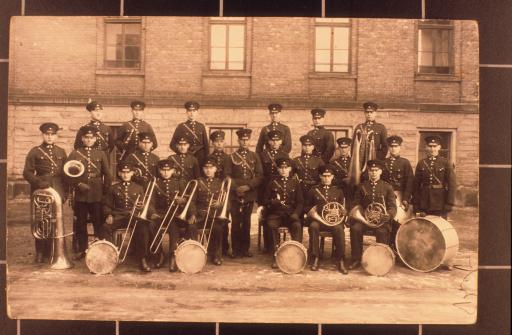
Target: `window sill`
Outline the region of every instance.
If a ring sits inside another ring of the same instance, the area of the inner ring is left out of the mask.
[[[117,69],[111,68],[113,69],[97,69],[96,71],[96,75],[110,75],[129,76],[144,76],[144,70],[140,69]]]
[[[246,71],[228,71],[222,70],[216,71],[208,70],[201,75],[204,77],[209,77],[213,78],[220,77],[231,77],[235,78],[240,77],[251,77],[251,73]]]
[[[327,79],[331,78],[338,79],[357,79],[357,76],[353,74],[349,73],[345,73],[317,72],[312,72],[314,73],[309,73],[308,78],[311,79]]]
[[[435,81],[456,82],[460,82],[462,81],[460,77],[452,74],[425,74],[415,73],[415,81]]]

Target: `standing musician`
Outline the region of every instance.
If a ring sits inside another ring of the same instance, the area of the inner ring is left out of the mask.
[[[132,165],[126,162],[122,162],[117,165],[118,175],[121,181],[111,186],[107,192],[103,200],[103,211],[106,217],[105,223],[103,225],[101,231],[101,238],[113,242],[113,232],[117,229],[121,229],[126,228],[130,220],[131,214],[134,207],[138,210],[134,212],[141,211],[144,205],[141,200],[144,198],[144,189],[138,184],[131,181],[134,174],[134,169]],[[151,269],[147,261],[149,254],[150,228],[148,224],[144,222],[138,222],[135,229],[136,249],[137,256],[140,260],[140,267],[143,272],[150,272]],[[151,218],[152,214],[150,210],[148,214]],[[139,197],[139,201],[136,203],[137,197]]]
[[[272,122],[268,125],[263,127],[260,132],[258,140],[255,151],[258,153],[262,152],[265,148],[269,148],[268,142],[269,136],[268,137],[269,132],[274,131],[280,131],[282,135],[282,151],[288,154],[291,152],[292,145],[291,134],[290,128],[286,125],[280,122],[282,108],[284,108],[279,104],[274,103],[268,105],[269,115]]]
[[[103,220],[102,201],[104,194],[111,183],[112,177],[110,173],[108,159],[104,151],[94,149],[94,145],[97,139],[96,134],[96,127],[88,125],[82,127],[79,132],[81,135],[82,147],[71,152],[66,161],[78,161],[82,163],[85,168],[84,173],[77,177],[65,176],[64,180],[73,190],[74,198],[74,204],[73,208],[76,221],[74,228],[77,244],[77,253],[73,260],[79,260],[85,257],[85,252],[88,247],[87,218],[89,215],[93,224],[94,230],[94,234],[98,239]]]
[[[399,136],[395,135],[387,138],[387,144],[390,156],[384,160],[385,169],[382,175],[382,179],[387,182],[392,186],[396,196],[406,212],[410,206],[414,179],[413,170],[409,160],[400,156],[401,146],[403,139]],[[390,244],[394,246],[397,232],[400,225],[397,221],[393,220],[391,222],[392,227],[390,239]]]
[[[211,229],[211,239],[208,245],[208,253],[213,263],[218,266],[222,264],[222,251],[223,227],[227,222],[218,220],[213,215],[218,216],[221,212],[223,205],[219,199],[222,183],[220,179],[215,176],[217,167],[215,159],[207,158],[203,166],[204,177],[197,178],[198,184],[197,189],[194,195],[195,209],[195,217],[191,218],[191,222],[195,220],[197,229]],[[197,239],[197,232],[194,238]],[[211,227],[206,225],[211,223]]]
[[[351,157],[351,146],[352,140],[347,137],[342,137],[337,139],[337,143],[340,151],[340,156],[334,160],[330,163],[332,168],[334,172],[334,178],[332,184],[337,186],[342,189],[347,202],[347,208],[350,208],[350,203],[353,196],[353,191],[351,186],[349,182],[349,178],[348,176],[350,167]]]
[[[344,224],[342,223],[335,226],[328,226],[317,220],[310,218],[311,221],[308,229],[311,242],[313,261],[311,267],[311,271],[318,271],[319,267],[319,245],[320,231],[330,231],[333,237],[333,241],[335,248],[335,258],[338,271],[344,274],[349,274],[344,264],[345,256],[344,258],[345,245]],[[319,167],[321,183],[313,187],[308,193],[306,201],[306,210],[309,212],[314,206],[319,216],[325,204],[335,202],[345,206],[345,199],[344,194],[341,188],[332,184],[335,171],[331,165]],[[338,215],[346,216],[346,209]]]
[[[182,137],[177,140],[177,153],[169,156],[168,159],[172,161],[176,168],[175,178],[182,179],[187,183],[189,180],[200,178],[200,173],[199,164],[197,158],[188,152],[190,145],[190,140],[186,137]]]
[[[184,104],[186,111],[187,121],[179,124],[177,126],[170,142],[170,149],[179,154],[178,143],[181,138],[186,138],[190,144],[189,152],[197,159],[200,164],[203,164],[209,152],[209,145],[208,136],[204,124],[197,121],[197,117],[200,106],[196,101],[189,101]]]
[[[141,132],[139,135],[139,142],[137,148],[134,152],[127,156],[126,161],[133,166],[136,172],[132,179],[135,182],[142,186],[145,190],[148,185],[157,175],[157,166],[159,158],[156,154],[152,153],[153,145],[151,133]]]
[[[425,138],[428,157],[419,161],[416,168],[413,186],[413,203],[415,212],[423,216],[427,214],[440,216],[446,219],[455,202],[456,182],[456,178],[453,165],[449,160],[439,155],[441,147],[441,138],[438,136],[429,136]]]
[[[350,219],[350,236],[351,244],[352,262],[348,269],[357,269],[361,264],[363,240],[363,235],[366,230],[371,229],[374,231],[377,243],[389,244],[389,239],[391,227],[390,221],[396,214],[396,205],[395,196],[392,186],[380,179],[384,166],[382,162],[377,160],[370,160],[368,164],[369,179],[358,185],[355,195],[354,206],[360,205],[365,210],[371,203],[379,203],[384,206],[386,212],[381,215],[381,222],[385,223],[377,228],[371,228],[359,221]]]
[[[293,159],[293,164],[295,172],[295,178],[297,178],[301,185],[304,199],[312,187],[320,182],[318,170],[320,166],[326,165],[323,160],[313,154],[315,150],[315,141],[313,137],[309,135],[304,135],[299,138],[302,145],[302,151],[301,155]]]
[[[386,146],[387,131],[386,127],[382,124],[375,121],[377,116],[378,105],[374,102],[368,101],[363,104],[363,108],[365,116],[365,122],[357,125],[354,130],[353,142],[360,132],[363,138],[360,149],[361,154],[360,155],[361,159],[366,158],[369,160],[375,159],[380,160],[384,160],[387,154],[387,144]]]
[[[216,130],[218,131],[213,131],[210,135],[210,139],[212,143],[213,151],[208,158],[214,159],[217,165],[216,177],[223,181],[227,177],[231,175],[230,166],[230,156],[224,152],[225,140],[225,132],[221,130]],[[223,256],[228,255],[229,253],[229,223],[224,225],[222,244],[222,252]]]
[[[283,133],[278,130],[272,130],[267,133],[267,147],[261,152],[259,154],[262,165],[263,171],[264,182],[260,185],[258,195],[258,204],[262,206],[261,220],[263,221],[264,252],[271,250],[270,235],[271,234],[266,224],[265,213],[263,204],[265,203],[264,198],[264,194],[266,187],[271,180],[278,177],[279,173],[277,167],[276,160],[280,158],[289,158],[289,155],[282,149],[283,137]]]
[[[324,128],[324,119],[326,112],[324,109],[316,108],[311,110],[312,119],[314,127],[315,128],[311,130],[306,134],[311,136],[314,140],[315,149],[313,153],[316,156],[321,158],[326,165],[331,159],[333,155],[335,150],[334,137],[332,133]]]
[[[279,245],[279,235],[278,228],[283,226],[288,227],[293,241],[302,242],[301,232],[302,228],[301,222],[299,217],[302,213],[304,204],[304,200],[299,182],[295,178],[291,178],[292,163],[289,158],[280,158],[275,161],[278,167],[279,177],[275,178],[267,185],[264,197],[267,210],[267,224],[271,231],[271,235],[270,239],[273,257],[272,268],[277,268],[275,253]]]
[[[251,215],[253,206],[257,196],[257,190],[263,179],[263,172],[260,159],[256,153],[248,150],[252,129],[240,129],[236,131],[238,138],[239,148],[230,155],[230,168],[232,180],[232,191],[230,195],[230,210],[232,221],[231,237],[232,251],[232,257],[252,257],[250,250],[250,237]]]
[[[96,140],[93,148],[102,151],[104,151],[108,159],[108,154],[114,147],[114,141],[112,132],[111,128],[101,121],[103,116],[103,108],[101,104],[96,101],[90,101],[86,106],[86,110],[89,111],[91,120],[85,126],[94,126],[96,133]],[[77,149],[83,146],[82,139],[82,135],[80,131],[81,127],[76,135],[74,145],[74,149]]]
[[[131,104],[132,120],[122,124],[119,130],[119,134],[115,142],[117,149],[122,153],[118,160],[121,161],[136,150],[139,140],[139,133],[143,132],[151,134],[153,145],[153,149],[156,149],[158,145],[155,134],[151,125],[143,120],[145,105],[145,103],[141,101],[132,101]]]
[[[39,130],[41,131],[43,140],[41,144],[32,148],[27,155],[23,172],[23,178],[29,182],[31,194],[36,190],[51,187],[57,191],[62,199],[63,204],[67,195],[62,178],[63,166],[67,156],[65,150],[55,144],[58,137],[57,133],[59,129],[58,125],[52,122],[48,122],[40,125]],[[51,241],[35,239],[36,263],[43,263],[44,257],[50,255]]]
[[[165,159],[158,162],[158,167],[159,175],[155,187],[155,193],[152,199],[152,208],[154,212],[151,216],[151,220],[155,223],[151,232],[152,238],[157,234],[157,229],[160,225],[161,221],[165,216],[173,200],[178,205],[177,216],[182,212],[183,206],[188,202],[186,198],[181,196],[186,186],[183,179],[171,178],[176,171],[174,164],[171,160]],[[175,219],[170,224],[168,229],[169,239],[169,271],[176,273],[177,269],[174,252],[176,250],[178,241],[180,236],[180,228],[186,229],[186,239],[196,238],[197,230],[190,222],[182,222]],[[158,260],[154,267],[159,268],[163,265],[164,260],[164,256],[162,248],[158,252]],[[194,213],[193,201],[189,210],[189,215]]]

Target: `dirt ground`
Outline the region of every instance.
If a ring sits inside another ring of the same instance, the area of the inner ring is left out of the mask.
[[[117,268],[112,275],[90,275],[83,260],[75,263],[74,268],[66,270],[51,270],[47,264],[35,264],[33,240],[30,233],[29,203],[25,199],[8,202],[7,226],[8,300],[9,316],[19,319],[77,319],[205,322],[336,323],[403,323],[442,324],[473,323],[476,319],[478,212],[475,208],[456,209],[449,218],[460,238],[459,252],[454,260],[455,267],[450,271],[442,268],[430,273],[416,272],[404,266],[398,258],[392,271],[384,277],[371,276],[361,269],[352,271],[346,277],[338,273],[330,259],[331,239],[326,240],[325,253],[318,273],[307,269],[298,274],[288,275],[270,268],[270,256],[259,254],[257,250],[257,225],[254,217],[251,235],[254,258],[226,259],[221,267],[209,264],[198,274],[169,273],[166,267],[147,274],[140,273],[136,260],[128,260]],[[67,233],[71,231],[71,211],[65,204],[64,221]],[[349,237],[346,233],[346,255],[350,255]],[[308,235],[304,229],[304,243],[307,247]],[[69,250],[72,238],[68,238],[67,245]],[[365,237],[365,242],[371,241],[372,237]]]

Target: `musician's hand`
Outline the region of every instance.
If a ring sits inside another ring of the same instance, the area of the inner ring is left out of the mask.
[[[295,213],[294,213],[290,215],[290,219],[294,221],[299,221],[299,215]]]
[[[150,219],[153,220],[157,220],[161,218],[160,215],[159,215],[155,213],[151,215]]]
[[[389,214],[382,214],[382,220],[385,222],[389,222],[390,218],[391,218]]]
[[[218,200],[212,203],[212,207],[215,209],[219,209],[224,205],[219,201]]]
[[[136,209],[138,210],[142,210],[144,206],[144,203],[140,201],[138,201],[135,205]]]
[[[449,212],[451,212],[453,208],[453,206],[448,204],[445,204],[444,207],[444,211]]]
[[[347,210],[344,208],[343,208],[339,211],[341,211],[341,216],[346,216],[347,214]]]
[[[50,183],[46,181],[39,181],[37,184],[37,188],[44,189],[48,188],[50,187]]]
[[[188,224],[189,224],[191,225],[195,223],[196,219],[195,215],[192,215],[188,220]]]
[[[416,216],[421,217],[425,217],[426,215],[426,213],[424,212],[420,212],[416,213]]]
[[[83,192],[88,192],[90,190],[90,186],[87,184],[83,183],[79,183],[77,186],[80,191]]]
[[[246,192],[240,191],[237,187],[236,192],[237,196],[239,197],[243,197],[245,193]]]
[[[250,186],[246,185],[242,185],[236,188],[238,194],[239,190],[240,192],[244,193],[250,190]]]
[[[182,197],[178,197],[176,198],[176,202],[178,205],[182,205],[186,204],[186,200],[187,202],[186,198]]]
[[[404,200],[403,199],[402,204],[403,206],[405,211],[408,211],[409,207],[409,205],[408,201]]]
[[[113,223],[113,217],[112,215],[108,215],[105,221],[107,223],[105,224],[112,225]]]

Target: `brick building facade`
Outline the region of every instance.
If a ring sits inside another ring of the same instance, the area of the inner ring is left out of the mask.
[[[84,106],[89,97],[104,104],[104,121],[115,128],[130,118],[129,101],[142,98],[147,104],[145,119],[154,127],[159,144],[156,154],[165,158],[170,152],[168,145],[176,124],[185,119],[184,100],[195,99],[201,103],[200,120],[210,129],[225,128],[228,132],[243,125],[253,129],[256,137],[262,126],[268,123],[267,103],[278,102],[284,105],[282,120],[292,128],[292,156],[298,155],[300,150],[298,138],[311,128],[310,108],[317,107],[327,108],[326,125],[336,136],[351,135],[353,127],[364,119],[361,106],[364,100],[376,100],[380,106],[378,120],[387,126],[389,134],[400,134],[404,139],[402,153],[414,166],[424,153],[421,138],[430,133],[442,134],[448,156],[455,163],[458,180],[458,205],[477,205],[479,120],[478,107],[478,30],[475,22],[370,19],[258,18],[159,17],[107,18],[103,17],[22,17],[13,19],[11,31],[9,89],[8,178],[11,196],[26,191],[21,175],[25,156],[29,149],[40,142],[39,123],[54,120],[63,128],[59,142],[69,153],[77,129],[89,119]]]

